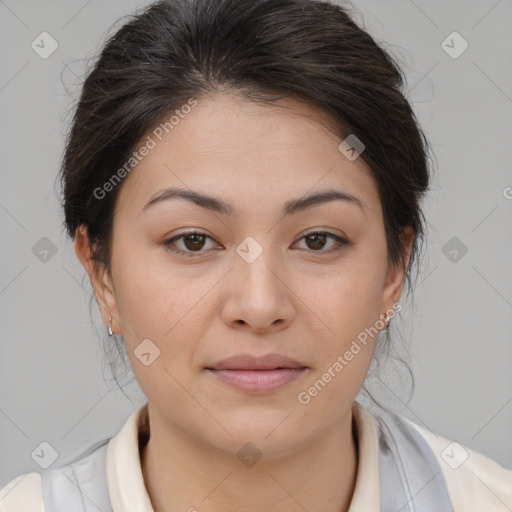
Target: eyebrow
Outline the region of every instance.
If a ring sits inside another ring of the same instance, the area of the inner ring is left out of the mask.
[[[143,208],[143,212],[147,211],[150,207],[162,202],[174,199],[184,199],[192,202],[199,206],[208,210],[232,216],[235,212],[233,206],[218,198],[189,190],[170,187],[156,193]],[[295,214],[321,204],[336,200],[344,201],[356,205],[364,211],[365,206],[361,200],[354,196],[344,191],[329,189],[308,196],[287,201],[284,205],[282,212],[283,216]]]

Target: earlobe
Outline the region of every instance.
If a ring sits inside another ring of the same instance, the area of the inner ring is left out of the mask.
[[[75,239],[75,253],[87,272],[97,301],[104,324],[112,329],[113,333],[117,331],[116,320],[118,316],[117,311],[117,306],[113,286],[108,272],[104,264],[99,264],[94,259],[90,240],[85,226],[81,226],[76,230]]]
[[[117,304],[115,296],[114,289],[110,276],[103,264],[95,277],[97,284],[93,284],[95,290],[95,294],[100,308],[102,318],[104,323],[108,328],[109,335],[118,334],[122,333],[118,319]],[[101,276],[97,275],[101,272]]]

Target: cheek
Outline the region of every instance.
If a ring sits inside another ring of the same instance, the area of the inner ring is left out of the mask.
[[[346,259],[328,278],[322,279],[320,287],[310,281],[304,288],[304,295],[314,311],[324,320],[329,332],[340,340],[346,340],[356,336],[362,330],[374,324],[380,312],[382,293],[382,284],[385,278],[385,267],[378,257],[366,258],[355,252],[351,257]]]
[[[308,385],[313,385],[311,400],[317,408],[326,407],[347,397],[354,397],[362,386],[373,356],[379,330],[374,327],[379,317],[382,291],[380,284],[384,278],[383,265],[372,258],[364,259],[358,255],[340,267],[338,273],[325,280],[319,293],[309,294],[309,300],[316,313],[324,322],[319,326],[325,334],[317,346],[317,362],[315,374]],[[316,399],[313,395],[321,390]],[[306,294],[307,287],[303,287]]]
[[[314,351],[317,356],[315,370],[301,388],[296,399],[305,415],[313,418],[321,416],[333,420],[349,407],[364,383],[375,349],[377,333],[371,329],[377,319],[380,296],[375,290],[375,276],[371,276],[369,272],[366,276],[358,278],[352,274],[345,278],[331,279],[321,295],[315,296],[316,311],[325,324],[319,324],[326,334],[318,339]]]
[[[202,289],[206,284],[200,279],[189,281],[155,263],[151,264],[145,259],[145,264],[139,264],[133,254],[129,260],[119,261],[116,290],[116,295],[120,320],[123,327],[124,339],[134,376],[147,397],[159,403],[167,399],[170,392],[176,401],[183,399],[183,407],[187,404],[186,396],[182,396],[183,390],[179,384],[188,381],[188,370],[197,348],[197,341],[205,337],[204,329],[207,321],[202,314],[201,305],[198,301],[205,293]]]
[[[196,345],[194,340],[199,340],[205,336],[205,331],[211,312],[207,307],[208,301],[202,299],[221,277],[210,275],[201,275],[201,267],[198,265],[184,273],[174,266],[158,251],[137,252],[132,250],[129,257],[120,256],[117,260],[117,272],[114,277],[116,284],[116,298],[120,320],[124,330],[127,348],[132,352],[145,339],[150,339],[159,349],[161,353],[160,361],[172,362],[192,355]]]
[[[162,250],[148,247],[142,243],[136,246],[123,246],[119,243],[117,253],[113,253],[113,268],[115,269],[116,297],[120,315],[126,323],[127,327],[132,326],[138,330],[145,328],[155,333],[163,334],[171,328],[173,320],[184,306],[187,295],[190,291],[187,281],[179,271],[174,271],[161,255]]]

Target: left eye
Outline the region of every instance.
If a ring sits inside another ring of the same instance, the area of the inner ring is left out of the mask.
[[[211,237],[205,234],[198,232],[188,232],[176,236],[163,243],[171,251],[193,257],[194,253],[205,252],[201,250],[205,245],[207,239],[214,241]],[[305,240],[308,248],[315,252],[327,252],[333,250],[340,249],[344,246],[349,245],[349,242],[339,236],[332,233],[331,232],[312,232],[302,237],[299,241]],[[326,242],[329,238],[333,243],[328,250],[320,250],[325,248]],[[179,248],[174,245],[177,241],[182,242],[182,248]],[[332,245],[336,247],[333,249]]]
[[[329,252],[329,250],[337,250],[332,248],[332,244],[330,249],[322,251],[318,250],[319,248],[322,249],[325,247],[326,240],[330,239],[330,240],[334,242],[334,246],[338,245],[337,249],[349,244],[348,242],[339,236],[332,233],[326,232],[312,232],[302,237],[299,241],[303,240],[313,242],[308,248],[312,248],[314,252]]]

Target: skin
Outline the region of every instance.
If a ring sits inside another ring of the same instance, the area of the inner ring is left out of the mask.
[[[363,383],[374,352],[376,336],[306,406],[298,402],[298,393],[306,391],[350,346],[357,335],[374,323],[400,299],[405,275],[403,267],[388,267],[382,210],[376,184],[362,157],[350,162],[337,148],[341,141],[320,122],[320,114],[307,104],[289,99],[278,101],[284,108],[254,103],[237,96],[217,93],[200,101],[129,174],[119,190],[114,218],[111,275],[94,265],[86,230],[78,229],[74,248],[90,277],[106,326],[111,315],[114,333],[123,334],[135,377],[147,397],[151,435],[141,457],[144,478],[155,512],[197,510],[201,512],[266,510],[323,512],[348,511],[357,475],[357,448],[353,433],[351,407]],[[229,356],[242,353],[261,355],[272,352],[286,355],[309,367],[299,378],[274,391],[258,395],[238,390],[218,380],[204,368]],[[143,212],[144,206],[157,192],[171,186],[213,195],[233,205],[234,216],[207,210],[183,198],[157,203]],[[355,195],[365,207],[338,200],[323,203],[284,218],[280,210],[286,201],[331,188]],[[236,253],[237,246],[248,236],[255,238],[264,252],[250,264]],[[172,252],[164,242],[193,228],[211,237],[202,240],[180,239],[173,246],[193,254],[192,258]],[[144,339],[151,339],[161,354],[147,367],[133,353]],[[235,455],[249,441],[264,455],[253,467],[246,467]],[[336,240],[304,238],[306,231],[328,231],[352,242],[338,250]],[[414,234],[407,228],[402,239],[408,257]]]

